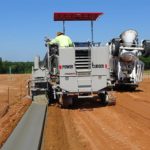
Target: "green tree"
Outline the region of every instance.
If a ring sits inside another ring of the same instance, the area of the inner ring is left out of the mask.
[[[19,74],[23,73],[21,74],[26,73],[31,73],[32,70],[33,62],[17,62],[3,61],[4,62],[0,62],[0,73],[4,73],[2,74],[6,73],[9,73],[9,69],[11,66],[11,72],[15,74],[17,74],[21,73]]]

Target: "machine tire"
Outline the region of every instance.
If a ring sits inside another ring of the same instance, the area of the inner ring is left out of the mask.
[[[55,103],[53,91],[52,87],[49,83],[48,85],[48,90],[46,94],[47,94],[49,100],[49,104]]]
[[[105,106],[107,106],[105,105],[111,106],[116,104],[116,100],[115,99],[111,99],[108,94],[107,92],[103,93],[100,93],[99,96],[101,100],[101,104]]]
[[[144,40],[143,43],[144,53],[143,51],[143,56],[146,57],[150,56],[150,40]]]
[[[73,101],[72,97],[65,95],[61,95],[59,98],[59,102],[61,106],[61,108],[68,108],[73,105]]]
[[[129,90],[130,88],[130,91],[135,91],[136,90],[136,86],[130,86]]]
[[[100,93],[99,96],[101,100],[100,103],[103,105],[107,105],[108,103],[108,95],[105,93]]]
[[[112,44],[112,55],[114,56],[118,56],[119,54],[120,42],[120,38],[114,38],[114,40],[113,38],[111,42]]]

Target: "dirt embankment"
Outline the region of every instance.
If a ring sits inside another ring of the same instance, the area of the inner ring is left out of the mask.
[[[26,94],[27,96],[27,87],[26,89],[27,82],[30,77],[30,75],[0,75],[0,147],[1,147],[3,143],[4,143],[11,133],[16,126],[19,121],[31,103],[31,99],[29,97],[25,97]]]
[[[43,149],[46,150],[76,150],[76,149],[80,150],[84,149],[99,150],[99,149],[106,150],[122,150],[126,149],[131,150],[146,150],[150,149],[150,89],[150,79],[144,79],[139,88],[134,92],[124,92],[126,91],[114,92],[117,98],[117,102],[116,106],[111,106],[103,107],[97,102],[87,101],[79,102],[78,106],[73,109],[69,110],[61,109],[56,106],[51,106],[48,108],[48,112],[44,136]]]
[[[31,100],[27,98],[23,98],[25,99],[22,99],[22,101],[15,104],[9,107],[9,109],[8,109],[6,114],[0,119],[0,148],[4,142],[5,142],[13,130],[16,126],[19,121],[22,117],[28,108],[31,103]]]

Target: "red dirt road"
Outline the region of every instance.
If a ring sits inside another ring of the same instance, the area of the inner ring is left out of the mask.
[[[79,103],[77,107],[73,109],[61,109],[55,105],[48,108],[48,112],[44,135],[43,148],[45,150],[82,150],[84,149],[99,150],[149,150],[150,148],[150,79],[144,79],[139,88],[134,92],[114,92],[117,98],[117,102],[116,106],[109,106],[103,107],[97,102],[90,101],[86,102]]]

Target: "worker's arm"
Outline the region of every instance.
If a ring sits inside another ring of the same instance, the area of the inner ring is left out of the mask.
[[[54,44],[58,44],[58,42],[57,38],[55,38],[49,42],[47,43],[50,45]]]

